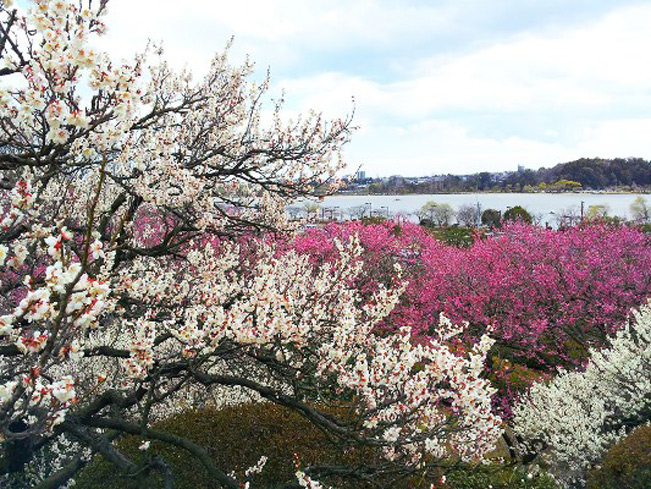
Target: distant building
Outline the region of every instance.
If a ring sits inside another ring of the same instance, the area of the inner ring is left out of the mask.
[[[517,168],[517,173],[520,174],[524,173],[525,169],[524,165],[518,165]]]
[[[361,170],[359,170],[356,175],[356,179],[359,181],[367,180],[366,179],[366,172]]]

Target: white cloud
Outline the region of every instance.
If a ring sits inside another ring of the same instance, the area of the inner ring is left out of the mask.
[[[177,66],[186,64],[201,74],[214,51],[221,50],[231,35],[235,35],[233,58],[240,62],[248,52],[261,68],[272,65],[272,93],[286,89],[289,113],[315,108],[332,117],[350,113],[352,95],[356,100],[356,124],[362,126],[346,154],[354,167],[362,163],[370,174],[422,174],[514,168],[519,162],[534,167],[585,156],[651,156],[647,143],[651,110],[651,65],[645,61],[651,36],[646,20],[651,18],[651,6],[643,4],[618,8],[605,2],[582,2],[586,14],[574,12],[563,25],[555,24],[567,3],[550,1],[549,7],[534,6],[528,12],[522,4],[508,0],[495,1],[485,13],[473,1],[410,2],[368,1],[244,0],[237,2],[189,1],[180,6],[171,0],[147,1],[110,0],[109,30],[103,45],[122,57],[145,45],[147,38],[165,41],[167,54]]]
[[[643,20],[651,17],[651,6],[637,6],[617,11],[590,25],[539,34],[519,35],[464,55],[417,60],[402,79],[388,83],[378,83],[355,76],[329,73],[307,78],[298,78],[278,81],[303,107],[312,106],[342,109],[342,102],[355,93],[362,126],[366,128],[351,145],[350,157],[362,160],[369,173],[425,174],[435,172],[468,172],[491,168],[513,168],[519,163],[539,166],[584,156],[651,156],[647,141],[651,108],[651,65],[643,61],[651,41],[651,33]]]
[[[354,137],[348,152],[348,160],[353,168],[362,165],[371,176],[396,174],[411,175],[426,175],[444,173],[462,174],[483,171],[514,170],[521,164],[534,169],[584,157],[622,157],[648,155],[648,135],[651,130],[651,117],[646,119],[610,121],[596,123],[583,128],[575,144],[564,144],[560,142],[512,137],[497,139],[472,135],[462,125],[447,121],[431,120],[408,126],[375,126],[361,131]]]

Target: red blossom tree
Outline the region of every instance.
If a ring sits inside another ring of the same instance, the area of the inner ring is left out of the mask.
[[[576,368],[584,364],[588,348],[605,346],[609,336],[623,324],[631,308],[641,305],[651,294],[651,237],[631,227],[596,224],[556,231],[524,224],[509,224],[498,237],[476,240],[472,248],[464,249],[442,245],[418,225],[388,222],[363,226],[359,223],[331,224],[320,230],[313,230],[295,239],[293,246],[299,251],[309,253],[315,263],[331,260],[333,239],[358,234],[364,249],[365,270],[362,276],[364,290],[371,290],[391,276],[393,263],[401,263],[409,284],[405,294],[384,325],[409,324],[422,338],[435,334],[441,312],[457,322],[467,322],[466,340],[470,343],[490,326],[496,341],[493,351],[496,361],[493,371],[502,387],[500,403],[507,411],[512,395],[509,377],[520,366],[542,374],[554,372],[557,367]],[[525,375],[527,385],[536,375]]]

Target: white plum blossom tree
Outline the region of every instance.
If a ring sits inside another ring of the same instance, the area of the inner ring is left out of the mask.
[[[241,487],[226,467],[217,467],[205,449],[186,438],[154,429],[151,423],[200,402],[211,391],[245,393],[296,410],[344,446],[371,446],[384,456],[383,464],[349,468],[349,475],[413,472],[452,457],[476,461],[489,451],[500,434],[500,419],[490,412],[492,389],[481,375],[485,356],[493,341],[486,337],[463,353],[448,343],[463,330],[442,318],[438,336],[426,342],[414,342],[407,328],[390,335],[376,334],[376,326],[391,311],[404,287],[397,269],[395,283],[370,294],[354,288],[361,270],[359,242],[339,243],[339,260],[318,270],[305,257],[276,247],[260,236],[263,231],[287,231],[284,207],[296,197],[309,197],[336,187],[335,174],[343,166],[338,152],[350,135],[350,119],[326,122],[316,113],[286,123],[277,104],[270,125],[261,124],[261,104],[268,85],[248,82],[251,66],[230,67],[224,54],[216,57],[206,78],[194,84],[189,73],[174,73],[155,53],[136,56],[132,62],[120,64],[93,48],[93,37],[102,34],[106,1],[34,0],[26,12],[0,0],[0,171],[0,415],[1,477],[39,462],[42,451],[61,445],[60,457],[32,483],[39,488],[61,487],[95,455],[105,458],[127,477],[137,477],[144,469],[117,448],[115,441],[125,434],[166,443],[192,453],[221,487]],[[173,474],[159,457],[148,469],[160,471],[168,487],[174,487]],[[345,407],[356,416],[338,417],[319,407],[322,403]],[[301,477],[326,477],[335,469],[305,467]]]
[[[610,446],[637,426],[651,421],[651,303],[647,303],[632,314],[632,321],[614,335],[609,348],[592,352],[590,361],[583,372],[562,372],[548,383],[535,384],[520,404],[514,408],[514,430],[524,441],[524,446],[528,451],[541,453],[541,461],[549,465],[566,486],[582,486],[586,470],[601,459]]]

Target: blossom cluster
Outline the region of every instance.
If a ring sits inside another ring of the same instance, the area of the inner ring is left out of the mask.
[[[395,263],[401,264],[408,285],[404,296],[383,324],[387,328],[409,325],[418,337],[428,337],[437,333],[439,314],[443,313],[457,323],[470,323],[464,334],[466,341],[474,342],[490,327],[496,343],[490,355],[497,356],[490,368],[500,388],[498,403],[507,414],[515,394],[523,388],[511,379],[515,369],[525,366],[534,372],[523,380],[526,385],[537,376],[553,373],[557,367],[580,368],[587,359],[587,348],[605,346],[609,335],[621,327],[630,309],[642,305],[651,294],[651,239],[640,231],[626,227],[595,224],[560,231],[546,230],[533,225],[513,224],[505,227],[501,236],[476,241],[468,250],[444,245],[419,226],[406,222],[392,222],[365,225],[353,222],[327,225],[322,229],[310,230],[292,241],[293,248],[309,255],[314,264],[328,263],[335,255],[334,241],[358,233],[363,249],[364,270],[357,286],[367,292],[392,279]]]
[[[6,428],[14,421],[26,418],[35,430],[50,429],[63,421],[67,409],[76,402],[76,382],[74,377],[52,366],[53,361],[79,361],[82,356],[83,332],[96,327],[101,316],[111,309],[110,288],[100,277],[92,278],[83,272],[82,257],[72,247],[73,235],[66,227],[46,227],[32,222],[38,213],[32,197],[32,185],[21,179],[9,195],[9,206],[4,216],[5,232],[14,232],[18,225],[26,229],[21,238],[13,242],[11,249],[0,244],[0,277],[7,288],[13,292],[14,308],[7,310],[8,303],[3,304],[5,314],[0,317],[0,340],[6,345],[13,345],[20,358],[1,358],[2,377],[7,381],[0,384],[0,408],[4,416],[2,438],[12,435]],[[102,244],[96,238],[95,248]]]
[[[99,453],[128,473],[148,472],[120,452],[107,433],[132,433],[150,440],[170,441],[151,427],[152,422],[194,404],[214,390],[246,391],[298,411],[347,444],[377,446],[393,466],[412,470],[442,458],[481,459],[500,434],[501,420],[490,411],[493,390],[480,373],[492,341],[482,332],[476,344],[460,349],[458,338],[466,329],[437,316],[440,334],[423,342],[414,337],[412,327],[398,328],[388,337],[381,329],[405,290],[400,263],[392,263],[381,284],[362,287],[363,249],[355,237],[333,241],[332,260],[316,264],[308,255],[261,234],[263,230],[288,231],[284,209],[293,198],[333,188],[342,162],[339,153],[351,133],[350,119],[326,121],[315,112],[289,121],[276,103],[270,123],[263,125],[261,104],[269,83],[250,83],[251,64],[233,68],[224,54],[216,56],[205,78],[195,83],[188,72],[175,73],[163,60],[159,48],[118,64],[92,45],[96,36],[104,33],[103,16],[108,3],[34,0],[26,11],[0,3],[3,42],[0,95],[0,168],[6,176],[0,194],[0,432],[5,442],[24,440],[25,458],[32,462],[58,438],[70,435],[77,441],[71,457]],[[358,422],[334,418],[318,409],[319,403],[336,404],[357,414]],[[201,458],[207,470],[226,487],[237,487],[227,473]]]
[[[466,354],[454,351],[449,342],[464,330],[441,316],[439,336],[416,345],[410,328],[404,328],[387,337],[378,334],[377,327],[397,303],[404,286],[399,280],[389,287],[382,286],[373,296],[364,299],[353,285],[362,268],[360,243],[353,237],[347,245],[335,241],[337,260],[316,268],[309,263],[309,257],[261,243],[254,256],[244,257],[246,274],[238,273],[241,262],[239,249],[227,243],[217,251],[209,244],[192,250],[188,256],[193,271],[186,280],[179,280],[175,268],[152,260],[140,262],[136,280],[126,275],[115,292],[128,290],[152,313],[159,311],[162,298],[168,319],[159,323],[177,342],[176,347],[167,343],[145,349],[141,338],[135,339],[141,352],[147,350],[146,361],[140,363],[143,369],[154,363],[157,356],[166,357],[173,353],[189,358],[201,358],[228,344],[237,345],[251,355],[271,358],[278,368],[291,369],[298,380],[310,371],[310,382],[333,383],[337,395],[343,398],[355,392],[365,432],[387,446],[386,455],[391,459],[405,457],[416,464],[424,454],[439,459],[452,455],[468,460],[477,459],[492,448],[501,431],[501,420],[491,412],[490,398],[494,391],[482,376],[486,355],[493,342],[486,335]]]
[[[609,447],[633,428],[648,421],[648,414],[651,407],[651,303],[647,303],[632,314],[632,319],[610,339],[608,347],[601,350],[592,350],[590,360],[584,371],[574,372],[563,371],[548,383],[536,383],[515,407],[514,428],[523,439],[527,449],[542,453],[542,462],[550,465],[567,485],[583,478],[587,469],[600,460]]]

